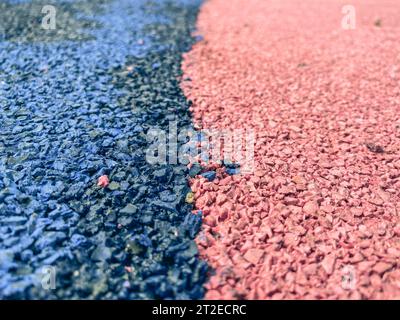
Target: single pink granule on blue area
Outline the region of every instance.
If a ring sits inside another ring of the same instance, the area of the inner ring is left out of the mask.
[[[98,180],[98,184],[96,184],[100,187],[105,188],[109,185],[109,179],[107,175],[102,175]]]

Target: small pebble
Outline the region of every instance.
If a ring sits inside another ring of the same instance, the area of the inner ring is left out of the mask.
[[[107,175],[105,175],[101,176],[98,180],[98,184],[97,185],[102,188],[106,188],[109,184],[109,179]]]

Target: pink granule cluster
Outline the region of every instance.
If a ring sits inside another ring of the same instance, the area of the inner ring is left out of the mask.
[[[256,132],[254,173],[227,175],[222,167],[217,170],[217,177],[213,182],[197,175],[191,182],[196,207],[205,213],[203,228],[197,239],[201,254],[215,270],[207,285],[207,299],[332,299],[344,298],[361,299],[400,298],[400,19],[400,2],[396,0],[351,0],[356,12],[356,29],[348,30],[341,28],[343,1],[287,0],[209,0],[203,7],[198,20],[199,33],[205,37],[185,57],[183,67],[185,76],[192,80],[181,83],[186,95],[191,101],[194,121],[199,128],[252,128]]]

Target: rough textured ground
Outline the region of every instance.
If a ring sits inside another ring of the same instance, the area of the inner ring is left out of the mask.
[[[192,206],[184,202],[189,189],[186,165],[151,165],[145,161],[145,152],[151,141],[145,138],[149,128],[167,129],[169,120],[177,119],[180,128],[191,128],[188,104],[179,87],[181,54],[192,45],[191,33],[199,5],[199,1],[134,1],[126,0],[104,1],[1,1],[0,24],[3,31],[0,45],[0,298],[38,298],[141,299],[154,298],[177,299],[202,297],[207,265],[198,259],[194,238],[202,217],[191,215]],[[57,29],[48,31],[40,29],[40,9],[46,3],[57,7]],[[44,290],[41,284],[43,266],[56,267],[56,289]],[[105,189],[98,186],[98,177],[108,175],[110,183]]]
[[[343,1],[314,1],[210,0],[204,6],[198,20],[198,28],[204,39],[186,56],[184,66],[185,76],[191,78],[191,82],[183,82],[184,92],[193,102],[194,121],[198,127],[235,128],[252,127],[257,133],[255,152],[256,168],[253,174],[230,176],[220,170],[212,183],[199,176],[192,180],[196,207],[202,210],[205,217],[203,232],[198,238],[201,254],[216,271],[207,284],[207,298],[246,298],[250,299],[293,298],[400,298],[400,85],[400,27],[398,16],[400,5],[397,0],[355,0],[350,2],[356,9],[357,22],[355,31],[341,29]]]

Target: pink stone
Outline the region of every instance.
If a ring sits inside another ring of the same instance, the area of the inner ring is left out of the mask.
[[[319,206],[316,201],[310,201],[306,203],[305,204],[303,207],[303,211],[308,214],[310,215],[314,215],[318,212],[319,208]]]
[[[244,254],[244,258],[249,262],[255,265],[257,265],[264,254],[264,251],[259,249],[250,249]]]
[[[383,262],[379,262],[373,267],[373,271],[377,272],[378,274],[382,274],[390,270],[393,266],[393,264]]]
[[[336,258],[334,254],[332,254],[326,256],[321,263],[322,267],[328,275],[332,274],[334,270],[335,266]]]
[[[107,175],[102,175],[98,180],[98,184],[96,184],[100,187],[105,188],[109,185],[109,179]]]

